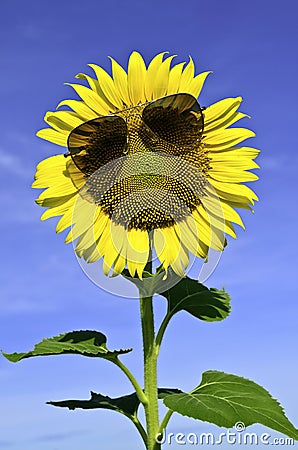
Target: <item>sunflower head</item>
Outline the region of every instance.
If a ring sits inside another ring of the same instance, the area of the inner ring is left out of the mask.
[[[244,226],[235,208],[251,208],[257,197],[243,182],[256,180],[258,176],[248,171],[259,166],[253,161],[260,151],[238,144],[255,134],[248,129],[229,126],[246,116],[238,111],[242,98],[226,98],[204,109],[197,100],[209,71],[196,75],[192,58],[188,63],[172,64],[173,57],[162,53],[155,56],[147,67],[140,53],[133,52],[129,59],[127,72],[112,58],[112,77],[98,65],[90,64],[95,74],[94,78],[80,73],[77,78],[85,80],[88,85],[70,84],[81,99],[61,101],[55,112],[46,112],[45,121],[50,126],[39,131],[36,135],[68,149],[43,161],[38,165],[33,187],[46,188],[37,199],[38,204],[47,208],[41,219],[61,215],[56,229],[58,233],[71,226],[65,242],[75,241],[76,254],[90,263],[103,258],[103,270],[107,275],[111,270],[117,275],[127,267],[131,275],[141,277],[150,256],[153,251],[165,271],[169,266],[182,277],[189,262],[189,253],[206,259],[210,247],[221,252],[226,244],[225,233],[236,238],[233,223]]]

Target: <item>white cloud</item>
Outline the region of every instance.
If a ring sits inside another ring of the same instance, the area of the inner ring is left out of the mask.
[[[277,156],[271,155],[261,156],[257,161],[260,165],[261,169],[267,169],[271,171],[273,171],[277,170],[284,173],[295,168],[296,171],[297,161],[297,156],[284,153]]]
[[[27,178],[29,173],[31,172],[28,167],[26,167],[23,161],[17,156],[16,155],[2,149],[0,149],[0,167],[1,169],[9,172],[10,173],[22,178]]]

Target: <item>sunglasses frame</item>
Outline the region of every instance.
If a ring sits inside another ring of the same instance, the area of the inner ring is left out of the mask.
[[[154,100],[141,103],[135,106],[128,107],[110,114],[103,116],[98,116],[98,117],[85,122],[84,122],[72,130],[68,137],[67,142],[67,146],[69,151],[64,154],[64,158],[65,157],[71,156],[74,163],[80,171],[81,169],[77,164],[74,158],[75,154],[81,152],[85,147],[78,147],[78,150],[75,152],[70,150],[69,142],[74,133],[81,127],[94,121],[99,119],[118,118],[122,120],[127,124],[127,118],[134,114],[125,114],[130,111],[135,111],[135,114],[137,114],[138,109],[143,108],[140,112],[140,116],[144,124],[148,127],[151,132],[155,134],[154,132],[146,122],[143,118],[143,114],[150,105],[154,105],[164,100],[173,98],[175,103],[175,99],[183,96],[188,98],[193,101],[192,106],[183,110],[196,113],[200,113],[200,119],[202,123],[201,130],[198,138],[193,142],[200,142],[202,138],[204,129],[204,116],[203,112],[205,108],[200,106],[200,105],[195,97],[188,93],[177,93],[175,94],[171,94]],[[158,140],[164,140],[161,138],[157,135]],[[127,129],[126,131],[126,137],[128,137]],[[193,109],[195,106],[196,110]],[[172,106],[169,105],[165,107]],[[124,114],[124,117],[121,115]]]

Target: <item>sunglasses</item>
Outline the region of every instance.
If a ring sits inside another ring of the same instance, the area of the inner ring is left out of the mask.
[[[198,146],[202,138],[204,123],[202,109],[197,101],[191,94],[181,93],[166,96],[154,101],[148,102],[116,112],[110,115],[96,118],[86,122],[75,128],[69,135],[67,145],[69,150],[64,156],[70,156],[78,169],[86,175],[90,175],[105,164],[129,153],[130,146],[132,146],[132,154],[136,152],[135,148],[142,148],[154,151],[159,151],[179,156],[184,151],[188,151]]]

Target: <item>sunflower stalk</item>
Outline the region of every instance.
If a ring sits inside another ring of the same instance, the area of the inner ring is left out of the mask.
[[[158,450],[162,447],[156,442],[156,438],[159,427],[158,402],[157,366],[158,349],[156,345],[154,323],[153,300],[153,296],[147,296],[140,292],[140,312],[142,329],[143,345],[144,367],[144,391],[147,401],[144,405],[147,431],[147,450]],[[152,274],[151,251],[149,260],[146,266],[146,271]]]
[[[156,437],[159,428],[158,405],[157,367],[157,350],[155,342],[153,305],[152,302],[152,297],[144,297],[140,296],[140,306],[143,340],[144,364],[144,391],[147,398],[147,403],[144,404],[147,430],[147,450],[157,450],[161,448],[159,444],[156,441]]]

